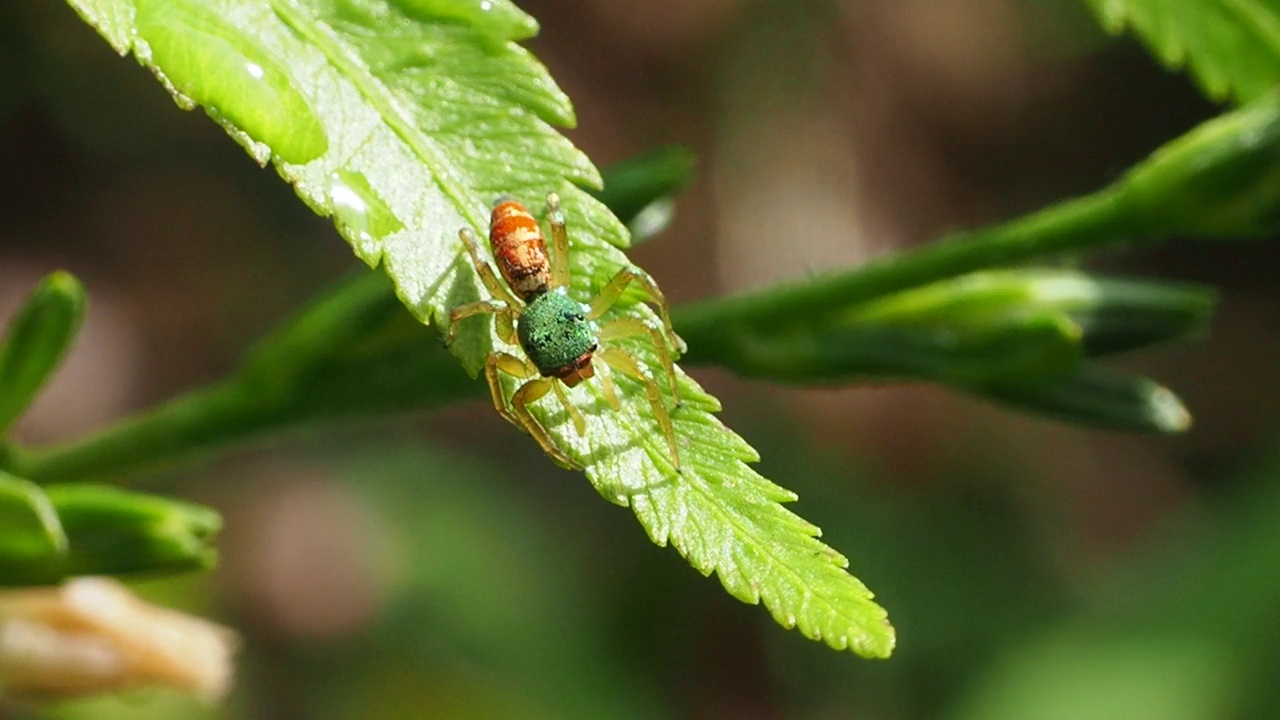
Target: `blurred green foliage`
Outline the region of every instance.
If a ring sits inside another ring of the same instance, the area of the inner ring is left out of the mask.
[[[1062,582],[1041,539],[1013,510],[1012,486],[956,488],[925,494],[873,493],[874,481],[840,460],[795,451],[794,435],[776,433],[766,449],[779,465],[805,464],[811,473],[802,488],[833,537],[858,540],[855,551],[899,612],[899,625],[911,638],[892,663],[872,666],[832,661],[833,655],[790,636],[765,631],[742,651],[768,666],[778,694],[756,709],[789,717],[824,717],[836,708],[889,711],[903,717],[980,718],[1146,717],[1150,712],[1187,720],[1269,716],[1270,679],[1263,659],[1276,656],[1273,609],[1280,598],[1280,582],[1270,570],[1280,558],[1273,531],[1280,452],[1257,460],[1232,483],[1237,490],[1192,518],[1178,518],[1114,566],[1115,573],[1074,589]],[[381,611],[357,638],[301,643],[254,624],[247,625],[249,655],[243,660],[241,697],[218,716],[240,717],[238,704],[257,696],[304,698],[300,712],[312,718],[521,717],[665,717],[675,713],[668,696],[673,673],[711,674],[693,658],[638,655],[649,645],[690,648],[699,610],[718,603],[710,583],[691,589],[661,553],[639,541],[615,545],[613,523],[581,522],[569,534],[541,509],[542,501],[496,465],[462,458],[429,445],[374,445],[317,457],[382,525],[380,551],[393,568],[383,579]],[[169,694],[137,693],[120,702],[71,703],[54,710],[50,717],[124,719],[153,706],[178,713]],[[610,545],[609,578],[593,577],[591,557],[559,547],[572,536],[578,543]],[[645,642],[633,637],[644,626],[658,634]],[[755,620],[746,612],[733,614],[735,623]],[[904,515],[915,519],[909,532],[901,528]]]
[[[1280,700],[1272,674],[1280,656],[1276,624],[1280,456],[1273,451],[1201,480],[1214,490],[1165,520],[1167,527],[1107,563],[1108,577],[1065,573],[1025,505],[1037,474],[998,454],[952,472],[949,482],[924,489],[890,488],[884,475],[815,449],[801,428],[761,419],[745,422],[771,474],[791,479],[835,546],[844,547],[893,611],[905,641],[891,664],[852,663],[761,624],[756,614],[724,602],[712,584],[694,582],[636,534],[617,532],[617,515],[577,485],[551,483],[530,452],[516,462],[470,459],[423,442],[361,442],[326,433],[323,448],[306,449],[380,526],[379,561],[389,566],[375,610],[350,635],[299,640],[259,617],[251,596],[226,595],[222,611],[246,632],[247,646],[236,697],[222,711],[163,693],[42,706],[0,704],[5,715],[71,718],[292,716],[322,718],[711,716],[956,718],[1268,718]],[[1280,104],[1268,45],[1231,41],[1255,29],[1246,14],[1195,15],[1202,2],[1175,9],[1152,2],[1095,1],[1113,29],[1129,21],[1171,64],[1186,57],[1209,92],[1256,100],[1186,133],[1099,193],[846,272],[685,307],[676,316],[698,362],[779,383],[838,384],[885,378],[923,379],[1075,422],[1139,430],[1184,430],[1190,418],[1176,395],[1152,381],[1093,364],[1095,359],[1203,334],[1216,298],[1208,287],[1021,264],[1186,234],[1214,238],[1275,235]],[[256,345],[226,379],[96,433],[52,448],[0,447],[0,538],[0,583],[52,582],[66,572],[174,572],[208,567],[219,518],[209,509],[81,482],[124,477],[286,430],[310,437],[316,423],[434,409],[483,394],[402,305],[381,275],[364,272],[315,300]],[[35,294],[0,347],[0,397],[0,428],[25,409],[74,336],[84,298],[73,278],[58,274],[53,295]],[[641,240],[670,222],[674,194],[689,181],[689,153],[667,148],[619,167],[600,195]],[[502,2],[503,37],[526,37],[533,27]],[[462,5],[433,1],[403,4],[430,15]],[[20,47],[0,41],[0,79],[13,69],[3,62]],[[1262,19],[1278,15],[1268,3],[1251,2]],[[0,99],[0,121],[21,100]],[[194,584],[201,611],[213,592]],[[475,446],[506,451],[486,436]],[[215,575],[230,588],[245,580]],[[246,487],[246,506],[261,498]]]
[[[43,489],[34,484],[0,471],[0,538],[0,587],[28,586],[54,584],[70,577],[85,575],[154,575],[206,570],[214,566],[217,555],[211,544],[222,523],[216,511],[190,504],[111,487],[80,484],[56,485]]]
[[[0,587],[52,584],[77,575],[114,574],[157,574],[209,569],[217,556],[210,544],[221,525],[217,512],[189,504],[108,487],[73,484],[45,488],[0,469]],[[85,312],[85,292],[78,279],[60,270],[43,278],[13,318],[0,343],[0,468],[16,469],[29,460],[22,449],[4,441],[7,429],[27,408],[61,362],[76,337]]]
[[[1280,52],[1277,48],[1275,30],[1280,20],[1280,6],[1269,0],[1239,0],[1230,3],[1206,2],[1169,3],[1162,0],[1086,0],[1109,31],[1118,34],[1130,27],[1166,65],[1175,68],[1185,65],[1210,98],[1248,100],[1271,91],[1280,80]]]

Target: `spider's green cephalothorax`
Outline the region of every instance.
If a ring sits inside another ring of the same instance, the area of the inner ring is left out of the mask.
[[[595,323],[587,319],[586,315],[590,308],[570,298],[562,286],[539,296],[528,305],[518,319],[517,328],[520,345],[544,376],[559,376],[590,361],[590,355],[598,346]]]

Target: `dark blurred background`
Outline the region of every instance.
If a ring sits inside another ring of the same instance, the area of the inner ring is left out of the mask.
[[[483,402],[428,416],[310,432],[137,483],[212,504],[226,514],[222,567],[206,577],[141,585],[147,595],[235,625],[245,635],[236,691],[221,710],[156,691],[37,708],[0,705],[0,717],[309,718],[1159,718],[1275,717],[1280,671],[1280,456],[1275,439],[1280,322],[1274,244],[1177,242],[1089,259],[1092,268],[1216,284],[1224,297],[1211,337],[1124,361],[1178,391],[1197,419],[1180,437],[1113,435],[1018,415],[934,386],[799,389],[744,382],[717,371],[694,373],[725,402],[724,420],[762,450],[761,472],[802,496],[794,510],[818,524],[888,609],[900,636],[892,661],[865,662],[777,628],[762,609],[739,604],[667,549],[654,548],[629,512],[603,503],[581,477],[557,470]],[[677,302],[734,292],[912,247],[954,228],[1007,218],[1104,185],[1149,151],[1218,112],[1183,75],[1164,72],[1134,40],[1105,38],[1080,0],[649,0],[526,0],[544,32],[529,44],[575,101],[580,122],[570,135],[602,167],[661,143],[689,145],[700,158],[697,182],[680,197],[675,225],[633,255]],[[66,367],[20,427],[20,438],[36,444],[77,435],[227,373],[251,341],[359,264],[328,222],[314,216],[270,169],[260,169],[204,114],[181,112],[150,74],[118,56],[62,2],[9,0],[0,4],[0,311],[6,318],[42,273],[64,266],[85,281],[92,301],[86,328]]]

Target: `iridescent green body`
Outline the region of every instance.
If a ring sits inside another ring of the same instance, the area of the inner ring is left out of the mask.
[[[517,329],[520,345],[544,376],[562,377],[572,373],[591,361],[591,355],[598,347],[597,327],[586,316],[591,308],[570,298],[562,286],[536,297],[518,318]]]

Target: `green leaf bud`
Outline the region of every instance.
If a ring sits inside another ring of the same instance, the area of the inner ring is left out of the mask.
[[[1023,269],[1006,271],[977,272],[903,292],[853,308],[843,316],[844,321],[900,326],[979,327],[1001,326],[1011,331],[1027,318],[1048,314],[1059,314],[1079,326],[1086,356],[1093,357],[1122,352],[1204,333],[1217,297],[1212,289],[1199,285],[1104,277],[1071,270],[1049,269]]]
[[[68,484],[49,486],[46,491],[56,510],[68,540],[69,552],[64,568],[65,575],[89,575],[160,574],[208,569],[216,563],[216,551],[210,543],[221,527],[221,519],[215,511],[201,506],[101,485]]]
[[[1124,199],[1140,234],[1157,235],[1179,234],[1221,237],[1248,237],[1268,235],[1280,230],[1280,88],[1264,95],[1237,110],[1213,119],[1165,146],[1130,171],[1120,186]]]
[[[66,552],[68,543],[54,507],[44,492],[33,483],[0,471],[0,586],[28,585],[48,583],[58,579],[62,559]]]
[[[1078,423],[1115,430],[1170,433],[1186,431],[1191,425],[1191,415],[1174,392],[1148,379],[1119,374],[1086,365],[1076,374],[1059,382],[1036,386],[992,386],[974,389],[980,394],[1006,404]]]
[[[86,299],[84,289],[77,279],[68,273],[60,271],[46,276],[37,286],[10,324],[0,344],[0,433],[4,432],[27,407],[61,361],[76,335],[84,315]]]
[[[743,375],[807,384],[840,382],[863,378],[921,379],[956,384],[972,384],[993,377],[1018,378],[1027,383],[1070,373],[1080,361],[1080,328],[1062,317],[1043,316],[1024,319],[1015,328],[971,325],[963,328],[868,326],[830,326],[803,328],[774,334],[744,333],[737,339],[732,354],[718,361]]]
[[[1212,309],[1215,294],[1199,286],[1099,277],[1072,270],[1025,269],[978,272],[904,291],[869,302],[794,319],[790,326],[765,328],[755,325],[721,325],[716,338],[699,337],[702,361],[713,360],[753,376],[802,382],[829,382],[861,377],[917,378],[966,386],[996,382],[1023,384],[1060,379],[1073,373],[1084,358],[1129,350],[1202,332]]]

